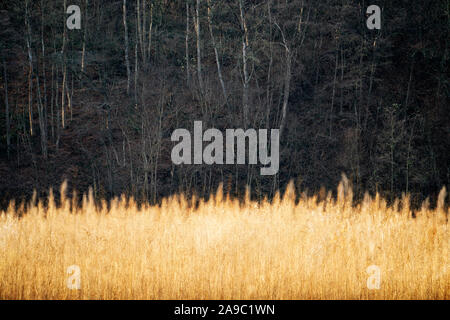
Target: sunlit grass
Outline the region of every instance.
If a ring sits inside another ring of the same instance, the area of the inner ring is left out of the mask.
[[[182,196],[172,197],[163,201],[162,206],[142,206],[139,210],[133,199],[114,199],[110,206],[95,204],[92,197],[85,196],[81,206],[63,197],[58,207],[51,195],[46,207],[41,202],[23,205],[24,213],[19,218],[13,202],[8,210],[0,214],[0,299],[450,299],[449,226],[444,209],[445,191],[441,192],[441,198],[436,210],[424,206],[413,219],[407,196],[393,207],[387,207],[386,201],[377,196],[373,198],[367,196],[361,204],[352,207],[351,191],[343,182],[338,189],[338,200],[328,197],[319,201],[317,196],[295,200],[295,192],[291,184],[282,197],[278,196],[271,202],[256,203],[247,199],[244,203],[223,196],[221,189],[208,201],[200,201],[196,207]],[[67,268],[73,265],[79,266],[81,273],[81,290],[70,290],[67,286]],[[381,273],[380,288],[371,290],[366,286],[369,275],[366,270],[371,265],[379,266]]]

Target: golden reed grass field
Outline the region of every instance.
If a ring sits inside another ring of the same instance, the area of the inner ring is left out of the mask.
[[[272,202],[237,201],[224,196],[221,187],[209,201],[198,200],[194,206],[181,195],[164,200],[160,206],[139,206],[131,199],[115,199],[108,206],[106,202],[95,204],[92,196],[84,196],[81,206],[63,197],[57,206],[52,194],[46,206],[41,202],[24,204],[17,210],[12,202],[7,212],[1,212],[0,225],[0,299],[446,299],[450,299],[449,236],[449,225],[446,220],[445,202],[446,192],[442,190],[436,209],[429,209],[426,204],[412,217],[408,196],[389,207],[381,196],[366,196],[362,203],[352,206],[352,191],[341,182],[336,201],[332,197],[304,196],[297,201],[292,183],[282,196],[277,195]],[[61,195],[66,192],[64,184]]]

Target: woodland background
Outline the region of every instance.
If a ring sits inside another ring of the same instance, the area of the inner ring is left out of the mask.
[[[288,1],[156,0],[9,0],[0,2],[0,204],[4,207],[11,198],[30,197],[34,188],[44,197],[51,186],[57,187],[65,179],[81,193],[91,187],[96,198],[109,198],[123,194],[132,195],[140,201],[158,202],[161,197],[180,192],[207,196],[223,181],[225,190],[240,197],[248,184],[254,198],[270,197],[292,179],[300,190],[318,191],[322,187],[333,190],[345,171],[359,197],[366,191],[380,191],[390,198],[408,191],[416,202],[437,194],[442,185],[449,187],[450,120],[449,115],[450,81],[450,1],[418,1],[292,0]],[[192,129],[194,120],[203,120],[203,128],[281,128],[280,171],[275,177],[259,175],[259,166],[235,165],[211,166],[204,165],[174,166],[171,161],[171,133],[178,128]],[[366,8],[373,3],[382,7],[382,30],[369,30],[366,26]],[[73,4],[81,6],[82,30],[67,30],[65,8]]]

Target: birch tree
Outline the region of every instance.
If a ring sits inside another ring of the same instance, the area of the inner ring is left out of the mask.
[[[147,59],[150,59],[151,54],[152,42],[153,24],[154,17],[153,14],[153,8],[154,6],[152,1],[150,4],[150,19],[148,35]]]
[[[85,68],[85,64],[86,46],[87,37],[88,23],[88,14],[89,0],[85,0],[84,11],[84,25],[83,38],[82,51],[81,68],[81,72],[84,72]]]
[[[290,41],[287,39],[287,33],[284,28],[281,27],[275,19],[274,23],[280,33],[282,41],[281,44],[285,52],[285,71],[284,80],[283,101],[281,113],[280,128],[280,137],[281,137],[286,125],[287,111],[289,102],[292,72],[292,63],[303,44],[306,37],[306,26],[309,21],[311,7],[306,14],[304,11],[304,2],[302,2],[302,6],[300,8],[299,21],[298,19],[297,27]],[[287,5],[287,11],[291,8]]]
[[[128,35],[127,16],[127,12],[126,8],[127,4],[126,0],[123,0],[123,22],[124,26],[125,56],[125,61],[127,72],[127,95],[131,94],[130,93],[131,73],[129,57]]]
[[[215,39],[212,26],[212,15],[211,4],[211,0],[207,0],[208,10],[208,22],[209,30],[213,47],[215,53],[215,57],[218,74],[219,79],[222,89],[225,101],[226,104],[228,99],[225,85],[222,73],[218,50]]]
[[[32,79],[33,75],[33,61],[31,49],[31,32],[29,23],[29,1],[27,0],[25,3],[25,15],[26,37],[26,42],[28,57],[29,68],[28,77],[28,111],[29,123],[30,135],[33,136],[33,83]]]
[[[5,60],[3,57],[3,67],[4,81],[5,101],[5,122],[6,132],[7,152],[7,156],[9,160],[10,154],[10,120],[9,103],[8,90],[7,69]]]
[[[61,52],[62,62],[62,66],[63,78],[61,88],[62,91],[61,96],[61,123],[63,130],[65,127],[65,98],[66,82],[67,75],[66,56],[66,51],[67,31],[65,19],[64,18],[64,23],[63,40]],[[64,0],[64,15],[66,14],[67,8],[67,0]]]
[[[242,38],[242,51],[243,73],[244,76],[243,81],[243,92],[242,96],[243,114],[243,119],[244,127],[246,128],[248,124],[249,120],[249,88],[250,78],[248,68],[248,50],[249,44],[248,33],[248,29],[245,17],[244,6],[243,0],[239,0],[240,16],[240,20],[242,32],[243,33]]]
[[[197,73],[200,89],[202,93],[203,95],[204,93],[204,87],[202,73],[201,52],[201,48],[200,27],[200,0],[196,0],[195,19],[196,40],[197,48]]]
[[[190,82],[190,63],[189,58],[190,60],[189,51],[189,39],[190,29],[189,24],[190,26],[190,13],[189,0],[186,0],[186,23],[185,42],[185,50],[186,70],[186,79],[188,86]]]

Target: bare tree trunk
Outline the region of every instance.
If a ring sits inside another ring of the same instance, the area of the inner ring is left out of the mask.
[[[200,89],[203,95],[204,91],[203,80],[202,74],[201,57],[201,49],[200,28],[200,0],[197,0],[196,7],[196,14],[195,23],[197,46],[197,72]]]
[[[355,102],[354,105],[355,119],[357,124],[357,128],[360,129],[361,127],[361,112],[357,107],[362,106],[363,102],[362,99],[363,95],[363,91],[364,75],[363,66],[364,60],[363,60],[365,53],[365,46],[366,40],[364,35],[362,38],[360,53],[361,51],[359,62],[358,72],[359,76],[358,82],[355,85],[355,91],[359,90],[359,94],[358,103]]]
[[[185,49],[186,69],[186,79],[188,86],[190,82],[190,72],[189,53],[189,38],[190,30],[189,26],[190,22],[189,15],[189,0],[186,0],[186,28],[185,45]]]
[[[44,106],[42,101],[42,97],[40,87],[39,75],[36,75],[37,84],[38,102],[38,109],[39,123],[41,142],[41,148],[44,159],[47,159],[48,156],[47,151],[47,133],[46,131]]]
[[[47,159],[48,154],[47,151],[47,134],[46,111],[47,106],[46,89],[46,78],[45,47],[43,26],[44,16],[44,5],[42,0],[41,1],[41,48],[42,52],[43,82],[43,93],[44,97],[42,97],[41,89],[40,85],[39,68],[39,62],[37,65],[37,70],[36,74],[38,102],[37,106],[38,108],[39,123],[41,143],[41,149],[44,159]]]
[[[135,105],[136,109],[138,105],[138,92],[137,88],[138,84],[138,75],[139,71],[138,66],[138,43],[136,40],[135,45],[135,59],[134,78],[134,91]],[[138,31],[136,29],[136,37]]]
[[[242,48],[243,70],[244,77],[243,88],[243,98],[242,96],[243,109],[244,127],[246,128],[248,124],[249,120],[249,85],[250,79],[248,71],[247,49],[249,44],[248,37],[248,29],[246,23],[243,4],[242,0],[239,1],[240,10],[240,14],[241,26],[243,33]]]
[[[81,66],[81,70],[83,73],[85,69],[85,65],[86,45],[87,34],[88,24],[87,26],[88,18],[88,10],[89,0],[85,0],[85,6],[84,11],[85,15],[84,20],[84,31],[83,35],[82,54]]]
[[[66,43],[67,31],[66,26],[64,23],[63,40],[62,48],[61,52],[63,67],[63,78],[62,83],[61,104],[61,120],[62,128],[65,128],[65,93],[66,85],[67,69],[66,65],[65,52]],[[67,0],[64,0],[64,14],[66,13],[67,9]]]
[[[292,63],[292,54],[290,50],[286,39],[283,31],[275,21],[275,24],[281,32],[283,43],[284,48],[285,46],[286,71],[284,81],[283,104],[282,108],[280,124],[280,136],[281,138],[285,126],[287,111],[290,93],[290,85],[292,73],[291,69]]]
[[[213,32],[212,25],[212,19],[211,4],[211,0],[207,0],[208,8],[208,20],[209,30],[214,50],[215,54],[216,63],[217,67],[219,80],[221,85],[225,101],[226,104],[227,102],[227,94],[225,85],[222,74],[218,51]]]
[[[146,35],[146,31],[147,17],[146,12],[147,0],[142,0],[142,43],[142,47],[141,52],[142,50],[142,56],[143,62],[146,62],[147,60],[147,51],[146,40],[147,42]]]
[[[54,123],[54,105],[55,95],[54,90],[55,92],[54,81],[55,77],[54,73],[55,73],[54,69],[54,65],[52,62],[51,75],[51,92],[50,111],[50,119],[51,135],[53,142],[55,138]]]
[[[286,124],[287,110],[289,101],[290,93],[290,86],[292,75],[292,60],[298,47],[292,51],[289,46],[288,42],[283,31],[275,21],[275,24],[280,31],[282,37],[283,45],[285,49],[286,65],[286,71],[284,81],[284,87],[283,102],[281,119],[280,124],[280,138],[284,130]],[[306,27],[302,29],[303,19],[303,14],[304,6],[300,10],[300,15],[297,30],[294,36],[294,42],[298,35],[301,37],[299,47],[301,47],[306,37]],[[305,22],[308,23],[310,15],[310,10],[308,10],[307,16]]]
[[[153,3],[151,3],[150,6],[150,21],[148,35],[148,49],[147,58],[149,61],[151,54],[152,39],[153,25]]]
[[[43,68],[42,76],[43,78],[43,89],[44,109],[45,113],[44,116],[46,115],[48,103],[47,102],[47,89],[46,68],[46,54],[44,38],[44,4],[43,0],[41,0],[41,11],[42,9],[41,16],[41,40],[42,56],[43,64],[42,62]],[[47,121],[46,116],[45,118],[45,122],[48,122]]]
[[[61,87],[62,87],[61,106],[61,121],[62,127],[64,130],[65,126],[65,96],[66,90],[65,92],[66,86],[66,79],[67,71],[65,63],[64,62],[63,71],[63,79]]]
[[[290,93],[291,70],[291,65],[292,57],[290,52],[288,48],[286,46],[286,70],[284,86],[284,95],[283,99],[282,116],[280,124],[280,136],[281,138],[285,125],[288,104]]]
[[[59,107],[58,93],[59,91],[59,80],[58,82],[59,76],[59,70],[57,65],[56,70],[56,76],[55,80],[56,85],[55,98],[55,107],[57,111],[56,120],[56,148],[58,151],[59,147],[59,143],[61,134],[61,110]]]
[[[341,76],[340,81],[341,79],[341,85],[344,81],[345,63],[345,59],[344,50],[341,45]],[[341,86],[340,95],[340,112],[342,115],[343,110],[344,96],[344,87],[343,85]]]
[[[395,129],[395,114],[393,109],[390,109],[389,117],[390,127],[390,157],[390,167],[391,171],[390,182],[390,194],[392,198],[394,194],[394,167],[395,163],[394,162],[395,142],[395,138],[396,134]]]
[[[142,148],[141,152],[142,152],[143,165],[144,177],[144,186],[143,190],[145,201],[148,201],[149,196],[148,187],[148,177],[149,167],[148,160],[146,152],[146,134],[144,123],[144,117],[142,117],[141,122],[141,130],[142,134],[141,137],[142,141],[141,142]]]
[[[332,95],[330,112],[329,119],[329,136],[331,139],[332,134],[332,130],[333,114],[334,105],[336,93],[336,88],[337,78],[339,58],[339,48],[340,47],[336,48],[335,67],[333,81],[333,86]]]
[[[410,73],[409,78],[408,84],[406,97],[405,99],[405,103],[404,107],[407,108],[409,104],[410,93],[411,91],[411,86],[413,77],[414,67],[414,59],[411,63]]]
[[[158,176],[157,178],[158,170],[158,166],[159,156],[161,151],[162,139],[162,121],[164,110],[164,106],[163,99],[160,99],[159,121],[158,132],[158,137],[156,149],[155,162],[154,168],[153,187],[153,202],[155,202],[157,198],[157,186]]]
[[[411,133],[409,137],[407,150],[406,165],[406,194],[408,194],[409,190],[409,184],[410,166],[410,162],[412,146],[412,141],[414,137],[414,134],[415,120],[412,125],[411,132]]]
[[[136,8],[137,22],[137,42],[139,42],[139,46],[142,57],[144,57],[144,51],[143,53],[144,48],[143,41],[143,29],[141,15],[141,4],[140,0],[137,0]]]
[[[377,39],[376,37],[373,43],[372,61],[370,71],[369,87],[367,95],[366,112],[364,120],[364,126],[363,124],[364,130],[368,127],[367,126],[368,120],[370,115],[369,110],[369,106],[371,99],[371,97],[373,86],[375,71],[377,66],[376,57],[375,53],[377,44]]]
[[[272,40],[273,42],[272,29],[272,17],[271,4],[272,0],[269,0],[267,4],[269,23],[270,28],[269,29],[269,44],[270,58],[268,70],[267,75],[267,80],[266,87],[267,85],[266,94],[266,127],[269,128],[270,126],[270,114],[272,103],[272,98],[273,94],[271,92],[271,77],[273,61],[273,47]]]
[[[30,131],[30,135],[33,136],[33,108],[32,104],[33,100],[33,65],[31,47],[31,31],[29,23],[29,16],[28,7],[29,3],[28,0],[25,3],[25,21],[27,33],[26,37],[26,41],[28,53],[29,68],[28,83],[28,111]]]
[[[71,82],[70,89],[68,86],[66,93],[67,100],[68,104],[68,109],[70,112],[70,119],[72,122],[73,118],[72,100],[73,94],[73,75],[71,78]]]
[[[126,5],[126,0],[123,0],[123,21],[124,27],[125,47],[125,60],[127,72],[127,92],[128,96],[130,92],[131,74],[130,64],[129,57],[128,36],[127,16]]]
[[[9,160],[10,154],[10,127],[9,108],[8,87],[7,74],[6,63],[3,57],[4,80],[5,100],[5,118],[6,132],[7,152],[7,156]]]

